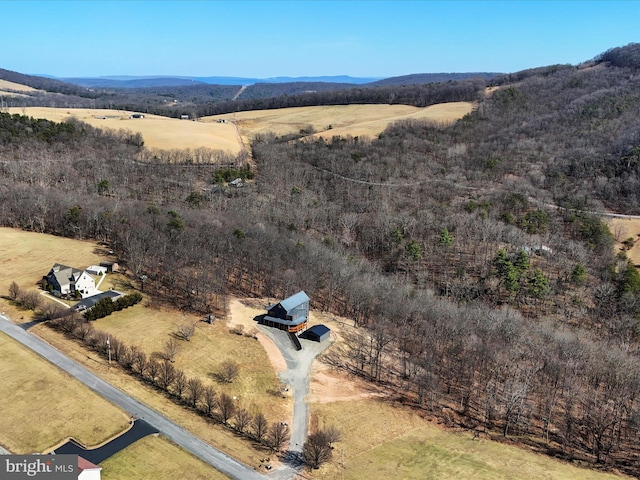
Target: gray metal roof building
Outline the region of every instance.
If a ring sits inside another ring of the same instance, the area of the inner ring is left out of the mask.
[[[309,298],[303,290],[275,304],[268,307],[268,313],[263,318],[262,323],[266,325],[278,328],[293,333],[306,329],[309,315]]]

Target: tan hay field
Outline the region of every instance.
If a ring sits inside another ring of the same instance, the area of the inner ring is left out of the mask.
[[[631,249],[626,251],[627,257],[636,265],[640,265],[640,219],[635,219],[613,218],[607,220],[610,229],[616,239],[616,247],[618,252],[622,247],[622,242],[630,237],[635,240],[635,244]]]
[[[25,114],[37,118],[44,118],[54,121],[60,122],[72,117],[87,123],[95,127],[116,130],[124,129],[142,134],[146,147],[162,149],[195,149],[203,147],[218,150],[228,151],[234,154],[239,153],[242,148],[234,125],[229,123],[208,123],[183,120],[147,114],[141,119],[128,119],[133,112],[115,110],[54,108],[44,107],[28,107],[26,108],[11,108],[7,110],[11,113]],[[114,117],[116,118],[95,118],[100,116]]]
[[[0,90],[9,90],[27,92],[33,92],[38,91],[37,89],[24,85],[12,82],[6,80],[0,79]]]
[[[67,438],[72,437],[87,446],[97,445],[122,432],[129,427],[129,418],[127,414],[98,395],[72,377],[5,335],[0,333],[0,413],[0,444],[9,449],[13,453],[28,454],[48,450]]]
[[[331,462],[312,473],[313,478],[340,478],[341,472],[340,463],[342,451],[344,456],[344,478],[348,480],[383,478],[399,478],[407,480],[494,480],[498,479],[601,480],[628,478],[581,468],[526,450],[485,439],[473,440],[472,433],[447,431],[421,418],[409,410],[373,400],[357,401],[310,405],[312,420],[317,419],[318,426],[335,425],[343,431],[343,440],[335,445],[334,454]]]
[[[374,137],[378,135],[391,123],[406,119],[430,120],[436,122],[448,123],[457,120],[474,109],[473,102],[452,102],[422,108],[403,105],[357,105],[301,107],[267,110],[240,112],[201,118],[205,122],[215,122],[220,119],[235,123],[244,139],[248,141],[257,134],[272,132],[278,135],[296,133],[309,126],[313,126],[316,131],[315,137],[330,138],[335,135],[365,136]]]
[[[139,440],[125,449],[117,453],[100,464],[102,468],[101,477],[104,480],[141,479],[147,478],[157,480],[172,480],[183,478],[190,480],[223,480],[228,478],[217,470],[161,436],[151,435]]]
[[[0,89],[0,97],[6,96],[9,97],[29,97],[28,95],[14,92],[7,91]]]

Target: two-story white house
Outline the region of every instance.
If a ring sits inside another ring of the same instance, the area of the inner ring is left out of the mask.
[[[95,281],[91,275],[85,271],[77,269],[56,263],[51,269],[47,275],[43,278],[46,283],[45,288],[59,292],[63,295],[74,295],[78,294],[83,298],[96,294]]]

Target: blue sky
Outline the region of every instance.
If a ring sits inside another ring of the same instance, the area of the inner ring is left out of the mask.
[[[640,41],[640,1],[418,1],[311,1],[153,1],[27,1],[0,0],[0,67],[25,73],[44,73],[58,76],[141,75],[241,76],[250,77],[345,75],[368,77],[387,77],[415,73],[489,71],[511,72],[538,66],[561,63],[578,64],[610,48]]]

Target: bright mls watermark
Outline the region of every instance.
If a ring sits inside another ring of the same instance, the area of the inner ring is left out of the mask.
[[[72,455],[64,454],[62,455],[0,455],[0,479],[5,480],[24,480],[28,479],[43,480],[77,480],[78,476],[78,455]]]

